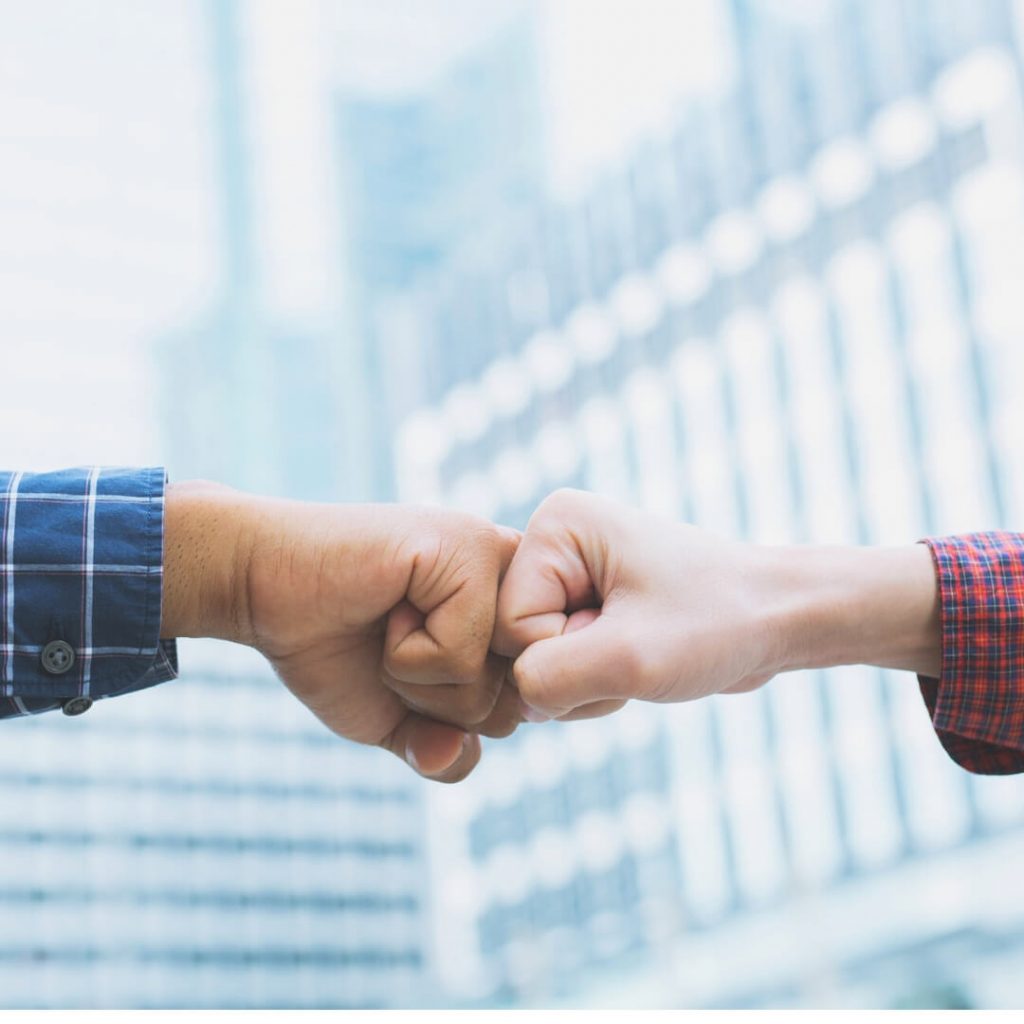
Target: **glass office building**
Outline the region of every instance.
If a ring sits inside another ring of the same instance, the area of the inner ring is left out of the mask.
[[[425,282],[416,311],[442,352],[458,353],[480,323],[495,325],[492,357],[480,368],[453,357],[447,392],[408,419],[395,445],[400,497],[447,502],[521,526],[538,500],[559,485],[584,486],[729,535],[766,543],[906,543],[928,534],[1017,525],[1024,516],[1019,283],[1024,269],[1024,123],[1015,6],[994,2],[945,4],[844,2],[818,6],[736,2],[733,11],[741,72],[731,94],[682,118],[671,137],[653,141],[576,207],[543,209],[527,219],[520,239],[476,268]],[[490,746],[477,778],[431,798],[439,950],[445,990],[468,1001],[672,1005],[845,1004],[1019,1005],[1024,962],[1024,900],[1012,870],[1024,847],[1024,783],[965,775],[941,751],[911,676],[852,668],[782,677],[760,692],[672,708],[634,708],[601,722],[524,727],[511,743]]]
[[[271,679],[259,658],[189,646],[184,679],[110,703],[78,722],[48,716],[5,723],[3,824],[0,833],[5,868],[0,965],[5,1006],[243,1007],[374,1006],[421,1002],[426,964],[421,806],[402,765],[382,762],[382,753],[339,743]]]
[[[381,461],[370,494],[393,499],[392,437],[400,421],[415,407],[447,388],[451,365],[489,357],[489,344],[478,339],[460,355],[450,350],[451,337],[443,338],[444,352],[421,333],[415,306],[408,301],[410,285],[454,262],[505,247],[511,234],[510,213],[538,200],[543,172],[535,29],[522,12],[498,22],[491,35],[416,88],[383,93],[346,89],[337,97],[337,138],[340,191],[346,221],[344,235],[351,301],[350,315],[364,352],[359,387],[369,399],[364,416]]]
[[[221,238],[221,283],[208,310],[158,344],[165,457],[174,476],[206,476],[254,491],[311,500],[382,499],[393,493],[391,432],[396,412],[387,402],[415,372],[408,350],[380,346],[372,331],[376,310],[418,270],[433,266],[457,249],[486,209],[518,199],[536,178],[538,161],[523,142],[538,114],[529,101],[531,33],[518,21],[419,95],[402,99],[354,95],[338,84],[329,63],[300,88],[300,98],[317,106],[320,133],[296,140],[272,103],[259,107],[266,73],[306,76],[323,22],[306,15],[307,36],[294,38],[295,68],[260,66],[260,37],[281,27],[240,3],[216,0],[202,7],[213,73],[213,116]],[[178,691],[196,694],[191,720],[176,726],[196,749],[219,799],[209,805],[209,821],[178,816],[173,842],[208,844],[207,827],[215,829],[213,865],[179,900],[200,900],[219,929],[212,941],[183,939],[182,960],[199,955],[207,989],[183,986],[194,1005],[371,1006],[420,1005],[437,999],[429,926],[428,848],[422,782],[391,757],[340,742],[287,694],[258,657],[235,662],[223,647],[188,648]],[[292,252],[305,274],[318,275],[327,260],[339,277],[299,303],[280,297],[280,276],[297,273],[275,249],[272,221],[295,213],[296,203],[308,219],[328,221],[322,246]],[[288,146],[304,147],[298,163],[321,163],[334,172],[330,195],[278,195],[268,165]],[[488,113],[504,104],[502,145],[485,142],[479,130]],[[242,752],[226,764],[218,752],[225,743]],[[239,926],[243,938],[225,949],[221,943]],[[226,713],[225,699],[254,710]],[[502,164],[499,154],[515,150],[520,160]],[[174,1004],[163,989],[155,1002]]]
[[[181,986],[159,958],[157,1005],[341,1007],[416,1005],[430,999],[425,833],[421,789],[414,775],[394,759],[337,739],[287,693],[262,659],[218,645],[189,645],[182,655],[183,679],[155,696],[175,711],[167,711],[170,727],[191,749],[198,777],[167,782],[171,794],[181,788],[195,813],[171,813],[163,825],[176,845],[175,900],[214,929],[178,938]],[[334,84],[329,66],[305,84],[299,98],[320,105],[293,120],[322,118],[307,139],[291,139],[289,121],[256,101],[275,86],[260,77],[292,71],[259,63],[260,35],[272,30],[251,7],[228,0],[213,0],[202,9],[212,57],[218,203],[222,227],[222,279],[209,310],[158,344],[167,463],[176,476],[206,476],[257,492],[322,501],[371,496],[378,471],[387,468],[389,452],[358,399],[373,395],[366,345],[330,298],[343,283],[328,281],[320,294],[279,295],[285,260],[275,249],[273,219],[296,214],[318,221],[337,212],[325,195],[280,195],[274,185],[295,186],[291,171],[276,183],[269,167],[281,146],[305,144],[297,160],[332,167]],[[303,269],[317,275],[343,239],[340,221],[325,230],[320,248],[303,248],[281,229]],[[295,38],[296,75],[307,71],[302,55],[316,53],[317,17],[305,17],[308,35]],[[157,914],[161,933],[174,915]],[[146,716],[160,712],[150,700]]]

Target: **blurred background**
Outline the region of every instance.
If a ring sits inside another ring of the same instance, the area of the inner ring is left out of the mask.
[[[662,0],[597,4],[579,0],[148,0],[0,2],[0,465],[30,470],[84,463],[167,464],[173,480],[204,475],[258,491],[311,499],[439,501],[521,526],[545,493],[564,484],[590,488],[730,535],[765,542],[903,543],[928,534],[1024,525],[1024,129],[1020,4],[1011,0]],[[530,726],[487,749],[479,772],[458,788],[431,788],[384,754],[335,741],[242,648],[183,642],[181,680],[100,706],[84,717],[5,721],[0,746],[0,1001],[9,1006],[776,1006],[1019,1007],[1024,1001],[1024,780],[968,777],[941,752],[911,676],[862,668],[787,676],[755,694],[672,708],[633,707],[603,722]]]

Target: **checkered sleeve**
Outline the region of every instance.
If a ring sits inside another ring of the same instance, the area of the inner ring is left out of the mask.
[[[148,687],[177,676],[176,643],[160,640],[165,472],[159,468],[136,469],[87,467],[44,473],[0,472],[0,718],[61,708],[70,716],[85,711],[96,700]]]
[[[1007,774],[1024,772],[1024,533],[988,532],[962,536],[926,540],[933,557],[940,597],[942,648],[940,678],[919,677],[920,687],[939,739],[950,756],[963,767],[979,774]]]

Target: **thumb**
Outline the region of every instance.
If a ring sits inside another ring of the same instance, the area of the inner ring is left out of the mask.
[[[431,780],[450,783],[460,781],[470,773],[479,761],[481,753],[479,738],[456,727],[430,719],[410,710],[394,729],[380,744],[408,763],[419,774]]]
[[[644,669],[635,638],[622,621],[604,612],[581,628],[570,628],[560,635],[540,640],[530,645],[513,664],[513,675],[521,697],[527,705],[550,718],[561,717],[584,705],[606,700],[625,700],[635,694],[640,675]]]

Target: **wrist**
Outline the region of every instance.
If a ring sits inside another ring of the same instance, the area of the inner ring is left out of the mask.
[[[773,549],[768,558],[774,580],[773,633],[778,639],[779,671],[853,664],[866,664],[939,676],[941,645],[938,591],[930,552],[925,544],[886,548],[830,547],[806,546]]]
[[[161,637],[208,637],[244,642],[248,632],[245,572],[252,541],[255,499],[224,485],[205,481],[188,481],[168,485],[165,495],[165,527]]]

